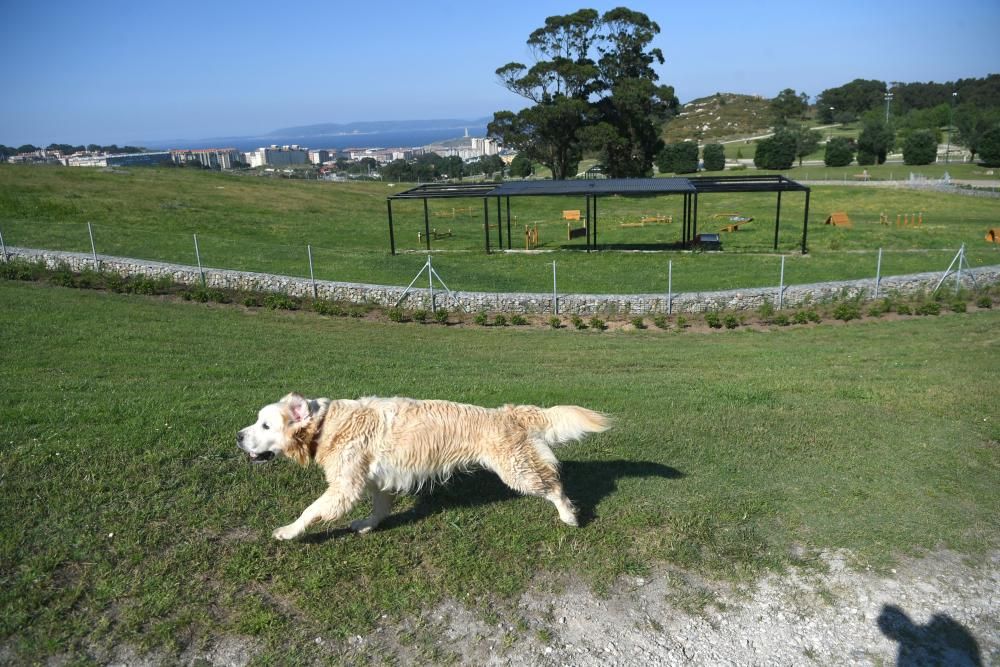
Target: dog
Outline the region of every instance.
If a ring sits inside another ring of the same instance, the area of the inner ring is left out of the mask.
[[[575,507],[565,494],[559,476],[559,464],[550,447],[608,430],[611,420],[604,414],[577,406],[540,407],[527,405],[506,405],[496,409],[441,400],[367,397],[354,400],[308,399],[294,392],[260,410],[255,423],[237,432],[237,445],[253,462],[265,462],[280,454],[306,467],[312,461],[323,469],[329,488],[292,523],[274,530],[273,537],[283,541],[301,536],[313,522],[338,520],[368,493],[372,498],[372,512],[367,518],[352,522],[351,529],[361,534],[372,530],[390,513],[397,494],[416,491],[424,485],[446,481],[454,472],[482,468],[494,471],[507,486],[521,493],[542,497],[555,504],[560,519],[570,526],[578,526]]]

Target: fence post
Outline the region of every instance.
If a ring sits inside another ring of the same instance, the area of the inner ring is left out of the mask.
[[[434,274],[432,264],[431,255],[427,255],[427,263],[429,286],[430,308],[433,314],[435,311],[435,304],[433,282],[433,276]]]
[[[312,285],[313,299],[318,298],[318,292],[316,283],[314,275],[313,260],[311,249],[311,245],[307,244],[307,250],[308,254],[310,275]]]
[[[5,264],[7,261],[7,253],[5,245],[2,234],[0,231],[0,253],[2,253],[2,260]]]
[[[206,287],[206,282],[205,275],[203,269],[200,255],[200,251],[196,234],[193,234],[197,262],[201,279],[202,287]]]
[[[783,307],[784,276],[785,264],[785,256],[782,254],[781,261],[780,280],[778,298],[778,310],[780,311]]]
[[[92,247],[92,251],[94,266],[95,270],[100,270],[100,264],[98,260],[96,252],[96,248],[93,235],[91,223],[88,221],[87,225],[90,242]]]
[[[672,315],[672,260],[668,260],[668,284],[667,307],[667,315]]]
[[[557,286],[557,282],[556,263],[554,260],[552,264],[553,274],[553,314],[558,316],[558,305]]]
[[[880,276],[882,259],[883,249],[879,247],[878,255],[876,276],[875,283],[875,290],[874,297],[876,300],[879,298],[880,284]]]

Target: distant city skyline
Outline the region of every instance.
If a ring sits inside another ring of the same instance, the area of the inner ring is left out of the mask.
[[[502,109],[520,109],[526,102],[498,85],[493,71],[509,61],[532,62],[525,40],[549,16],[591,7],[601,12],[622,4],[649,15],[662,29],[653,44],[663,50],[667,62],[658,68],[661,83],[672,85],[682,102],[722,91],[773,97],[786,87],[813,96],[857,78],[910,82],[980,77],[1000,70],[1000,3],[995,0],[956,0],[946,4],[917,0],[905,4],[854,0],[804,10],[794,3],[721,1],[713,3],[635,1],[587,2],[419,3],[396,1],[368,3],[299,2],[286,7],[260,1],[143,3],[97,0],[89,3],[2,3],[0,13],[5,29],[5,63],[0,69],[0,87],[6,94],[0,109],[0,143],[9,145],[63,143],[130,144],[269,133],[281,127],[380,120],[480,118]]]

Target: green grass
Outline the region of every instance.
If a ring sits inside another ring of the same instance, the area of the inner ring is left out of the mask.
[[[794,563],[792,552],[849,548],[861,562],[884,566],[896,555],[944,546],[974,555],[996,546],[1000,439],[994,408],[1000,314],[993,311],[770,332],[743,331],[706,335],[648,330],[595,335],[565,328],[439,327],[354,320],[0,281],[4,362],[0,367],[0,484],[7,509],[0,520],[0,642],[26,663],[57,655],[81,660],[87,651],[127,642],[166,656],[228,636],[248,637],[264,650],[262,661],[297,662],[314,657],[316,636],[334,640],[368,630],[384,614],[399,619],[448,596],[485,611],[502,607],[544,573],[580,576],[601,592],[623,573],[639,574],[665,562],[705,575],[741,580]],[[283,462],[251,467],[235,449],[234,434],[264,405],[293,389],[311,396],[412,395],[496,405],[506,402],[578,403],[613,414],[614,430],[560,451],[568,494],[581,506],[586,526],[574,530],[560,524],[548,502],[512,496],[493,476],[477,473],[402,502],[384,530],[359,538],[334,527],[299,543],[277,543],[269,531],[293,518],[324,488],[320,473]]]
[[[8,245],[90,252],[86,223],[92,223],[98,253],[195,264],[193,234],[197,234],[204,266],[304,276],[309,274],[307,245],[311,245],[317,278],[405,286],[422,267],[425,252],[416,235],[424,227],[422,202],[396,201],[393,207],[399,256],[389,256],[385,196],[408,188],[408,184],[307,182],[167,169],[133,169],[122,172],[0,165],[0,231]],[[737,233],[723,235],[723,254],[610,252],[582,253],[583,240],[567,241],[561,210],[582,208],[582,202],[567,197],[512,199],[514,248],[523,248],[523,225],[539,223],[542,254],[483,254],[483,200],[441,200],[429,202],[431,226],[454,235],[433,242],[435,268],[451,289],[466,291],[506,290],[544,292],[551,290],[551,261],[557,261],[560,291],[580,293],[641,293],[665,290],[668,259],[674,262],[674,286],[677,292],[776,285],[781,260],[771,253],[776,199],[773,195],[703,195],[699,201],[700,231],[713,231],[722,226],[711,216],[732,211],[755,217],[755,222]],[[783,198],[779,250],[789,254],[785,277],[788,284],[872,277],[878,247],[884,247],[883,276],[945,269],[961,242],[967,243],[972,266],[997,263],[997,255],[982,241],[986,229],[996,224],[997,200],[923,192],[825,186],[812,189],[808,257],[796,254],[801,234],[803,195],[788,193]],[[599,201],[599,242],[610,249],[674,243],[680,239],[681,199],[606,197]],[[925,212],[923,229],[898,230],[877,225],[879,213]],[[856,224],[852,231],[822,225],[829,212],[846,210]],[[638,228],[620,226],[646,215],[673,215],[676,222]],[[490,224],[496,224],[495,201],[490,203]]]

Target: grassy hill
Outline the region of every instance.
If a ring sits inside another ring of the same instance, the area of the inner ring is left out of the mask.
[[[679,115],[666,123],[663,129],[664,141],[675,142],[689,139],[710,140],[719,140],[753,135],[769,130],[770,122],[769,99],[757,96],[728,93],[716,93],[715,95],[696,99],[684,104]]]
[[[309,274],[306,244],[311,245],[317,278],[406,286],[424,264],[426,252],[417,235],[424,227],[422,201],[399,201],[393,205],[398,256],[389,256],[385,196],[409,187],[398,183],[335,183],[265,178],[174,169],[93,170],[0,165],[0,230],[7,245],[90,252],[87,224],[91,222],[98,253],[195,265],[193,234],[197,234],[205,266],[304,276]],[[512,202],[513,247],[524,247],[523,226],[538,224],[542,253],[483,253],[483,200],[461,199],[429,201],[430,226],[454,233],[433,243],[435,266],[450,288],[465,291],[546,291],[551,288],[552,262],[558,260],[560,289],[577,293],[641,293],[664,289],[668,259],[674,262],[674,289],[684,291],[774,286],[780,261],[772,252],[775,199],[772,195],[722,194],[700,198],[699,229],[715,230],[721,225],[712,216],[733,211],[756,218],[754,224],[736,234],[726,234],[723,253],[578,252],[585,240],[568,241],[561,210],[585,208],[578,197],[522,197]],[[982,240],[986,230],[996,223],[996,200],[905,190],[826,186],[813,188],[810,210],[809,255],[798,254],[803,197],[789,194],[783,200],[779,251],[789,253],[785,277],[787,284],[872,277],[878,248],[884,248],[883,276],[946,268],[960,242],[968,243],[972,266],[996,263],[996,253]],[[605,197],[600,202],[600,243],[609,247],[675,243],[679,239],[682,201],[679,197]],[[921,229],[903,230],[877,224],[882,210],[891,215],[923,211],[925,223]],[[830,211],[847,211],[856,225],[851,231],[822,225]],[[672,215],[675,223],[631,228],[635,221],[648,214]],[[836,179],[857,169],[823,170]],[[490,202],[490,224],[496,224],[495,202]]]

